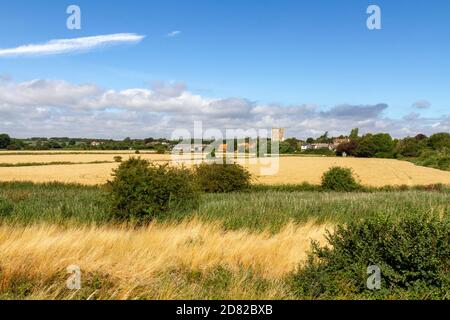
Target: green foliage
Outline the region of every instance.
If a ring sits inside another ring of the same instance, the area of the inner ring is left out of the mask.
[[[291,144],[285,141],[279,143],[279,153],[282,154],[291,154],[295,152],[296,150],[296,148]]]
[[[425,186],[411,188],[395,187],[365,190],[361,192],[346,193],[326,192],[316,185],[300,184],[302,185],[270,186],[252,185],[249,191],[230,193],[206,193],[201,195],[199,207],[192,211],[181,210],[170,212],[160,218],[176,221],[186,218],[191,219],[193,215],[203,221],[220,222],[227,228],[277,231],[290,222],[302,223],[314,219],[319,223],[325,222],[340,223],[374,216],[383,213],[399,218],[413,214],[423,214],[430,211],[439,212],[446,216],[450,216],[450,188],[441,185]],[[103,187],[56,183],[46,184],[36,184],[24,182],[0,183],[0,197],[14,204],[14,209],[9,215],[0,217],[0,223],[9,223],[28,224],[46,222],[72,226],[85,225],[100,225],[111,223],[111,213],[110,194]]]
[[[450,151],[444,148],[442,151],[438,151],[424,150],[418,158],[413,160],[415,164],[434,168],[444,170],[450,171]]]
[[[120,156],[114,156],[113,158],[115,162],[122,162],[122,157]]]
[[[205,192],[219,193],[239,191],[247,189],[250,187],[251,179],[251,174],[245,168],[238,164],[216,163],[203,163],[195,167],[195,176],[199,189]]]
[[[438,133],[431,135],[428,139],[428,146],[432,148],[434,150],[440,150],[444,148],[450,149],[450,133],[446,133],[442,132],[444,133]]]
[[[28,224],[45,222],[54,223],[65,225],[82,224],[103,224],[110,221],[110,208],[106,194],[102,189],[96,186],[85,186],[73,184],[52,183],[36,184],[29,182],[12,182],[8,183],[0,183],[0,202],[3,202],[3,214],[0,215],[0,223],[13,223]],[[11,212],[11,203],[15,208]]]
[[[359,184],[357,182],[354,177],[351,168],[333,167],[326,172],[322,175],[321,185],[324,190],[336,191],[343,192],[347,192],[354,191],[360,188]]]
[[[296,152],[300,150],[301,141],[295,138],[289,138],[284,141],[280,143],[280,154],[287,153],[292,153]]]
[[[10,216],[14,209],[14,205],[10,200],[0,196],[0,217],[3,218]]]
[[[119,167],[113,172],[114,180],[107,182],[111,193],[112,211],[114,216],[120,220],[145,221],[160,217],[172,209],[181,210],[197,206],[197,194],[193,180],[192,173],[188,170],[184,168],[171,167],[167,164],[161,165],[154,165],[145,159],[133,158],[121,163]]]
[[[167,147],[161,144],[159,144],[154,147],[154,148],[157,154],[165,154],[167,150]]]
[[[366,134],[359,140],[357,149],[356,150],[356,156],[361,157],[373,157],[378,154],[379,156],[384,155],[391,155],[394,148],[394,144],[390,135],[383,133],[378,134]]]
[[[327,130],[323,135],[316,139],[316,142],[319,143],[331,143],[332,141],[333,140],[329,137],[329,133]]]
[[[306,266],[294,273],[290,279],[290,283],[297,296],[305,298],[322,299],[343,297],[358,298],[443,298],[450,293],[450,225],[448,220],[442,220],[437,216],[412,214],[400,220],[379,216],[363,221],[350,221],[345,225],[338,226],[333,234],[327,234],[328,246],[321,247],[315,242]],[[377,291],[368,290],[366,286],[367,276],[367,266],[376,265],[381,268],[381,290]]]
[[[416,157],[419,155],[420,151],[420,140],[413,138],[408,137],[402,140],[399,140],[395,148],[395,152],[400,155],[406,157]]]
[[[11,141],[11,139],[8,134],[0,134],[0,149],[4,149],[8,147],[10,145]]]
[[[349,138],[352,140],[357,140],[359,137],[359,128],[355,128],[353,130],[352,128]]]

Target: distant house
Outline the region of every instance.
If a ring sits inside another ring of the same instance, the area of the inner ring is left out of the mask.
[[[205,144],[179,144],[173,147],[175,148],[171,149],[176,153],[181,153],[202,152],[206,146]]]
[[[312,144],[311,143],[312,149],[316,150],[321,149],[330,149],[331,151],[331,144],[325,143],[314,143],[316,144]]]
[[[300,147],[302,152],[303,151],[314,149],[313,148],[311,144],[305,144],[307,145],[303,145]]]
[[[93,141],[90,143],[91,146],[96,147],[101,145],[102,143],[103,142]]]
[[[315,143],[311,144],[306,144],[301,146],[301,151],[311,150],[326,149],[333,150],[332,147],[332,145],[327,143]]]

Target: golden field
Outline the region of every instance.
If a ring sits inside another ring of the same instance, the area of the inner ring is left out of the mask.
[[[295,184],[305,182],[318,184],[323,173],[332,166],[351,167],[363,185],[378,187],[388,185],[426,185],[438,183],[450,184],[450,172],[415,165],[409,162],[392,159],[375,159],[328,157],[304,157],[288,156],[279,158],[279,170],[275,175],[260,176],[261,166],[247,163],[243,164],[254,174],[257,182],[265,184]],[[79,183],[89,185],[101,184],[110,179],[112,170],[117,167],[119,163],[113,163],[115,155],[121,156],[125,161],[128,157],[137,156],[127,151],[114,152],[90,153],[86,152],[78,154],[69,153],[39,154],[30,154],[0,153],[0,163],[8,163],[12,164],[27,163],[73,162],[82,164],[15,167],[0,167],[0,181],[20,181],[49,182],[56,181],[70,183]],[[147,154],[138,155],[148,160],[160,162],[170,161],[171,155]],[[94,164],[95,161],[107,161],[112,163]]]
[[[117,289],[114,298],[123,299],[136,286],[150,287],[168,270],[180,270],[196,271],[204,273],[219,267],[227,268],[237,275],[240,270],[251,270],[259,277],[275,282],[296,268],[305,260],[312,239],[324,244],[325,229],[332,229],[331,225],[316,225],[311,222],[301,225],[289,224],[277,234],[271,234],[267,232],[253,233],[246,231],[225,231],[217,224],[207,224],[195,221],[176,224],[160,224],[154,223],[144,228],[132,229],[125,227],[88,227],[66,228],[45,224],[22,227],[4,225],[0,227],[0,266],[3,283],[9,283],[15,277],[48,280],[64,270],[70,265],[78,265],[84,274],[96,273],[113,280]],[[159,291],[159,298],[174,298],[178,294],[176,285],[169,286],[165,284],[165,291]],[[236,291],[246,292],[246,288],[239,281],[235,286]],[[42,298],[50,298],[45,290],[41,290]],[[57,294],[56,288],[47,288],[53,294]],[[174,292],[167,292],[171,287]]]
[[[123,151],[118,152],[86,153],[67,153],[69,152],[61,153],[34,153],[32,154],[21,154],[0,152],[0,163],[9,164],[32,163],[40,163],[63,162],[81,163],[104,162],[114,162],[114,156],[120,156],[124,160],[136,155],[134,153]],[[142,158],[154,161],[170,161],[171,155],[142,153],[138,155]]]

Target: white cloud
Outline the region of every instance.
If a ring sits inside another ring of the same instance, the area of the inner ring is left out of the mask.
[[[367,105],[340,105],[324,110],[313,104],[305,104],[286,106],[275,104],[264,104],[242,98],[209,98],[189,92],[184,83],[171,83],[155,82],[152,88],[130,88],[122,90],[112,90],[104,89],[95,84],[75,84],[60,80],[51,80],[39,79],[25,82],[6,81],[0,82],[0,132],[5,132],[16,137],[51,136],[94,137],[100,138],[149,137],[169,137],[175,129],[192,129],[194,121],[203,121],[204,128],[216,128],[222,130],[227,128],[244,129],[269,129],[273,127],[285,127],[289,136],[295,136],[302,138],[321,135],[326,130],[332,135],[348,134],[352,128],[359,127],[361,133],[372,132],[388,132],[397,137],[420,133],[429,134],[435,132],[450,131],[450,115],[443,115],[432,118],[426,118],[414,113],[407,115],[400,119],[392,119],[385,116],[384,111],[389,107],[385,104]]]
[[[0,49],[0,57],[34,56],[51,55],[92,50],[99,47],[128,43],[133,43],[140,42],[145,36],[132,33],[117,33],[119,34],[102,35],[69,39],[61,39],[51,40],[45,43],[39,44],[30,44],[17,47],[14,48]]]
[[[168,37],[175,37],[181,34],[181,31],[177,30],[173,31],[167,34]]]

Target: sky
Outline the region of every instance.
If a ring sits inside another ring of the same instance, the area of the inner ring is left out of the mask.
[[[179,128],[193,129],[194,121],[202,121],[205,128],[238,128],[242,129],[257,128],[286,127],[287,135],[302,138],[319,135],[328,130],[333,135],[346,134],[354,127],[359,127],[361,132],[388,132],[397,137],[450,131],[450,1],[321,0],[309,1],[291,0],[192,0],[130,1],[0,0],[0,130],[15,137],[52,136],[115,138],[169,137]],[[378,5],[381,10],[381,30],[369,30],[365,23],[370,15],[366,11],[369,5]],[[69,5],[77,5],[81,10],[81,30],[69,30],[65,23],[70,15],[66,11]]]

